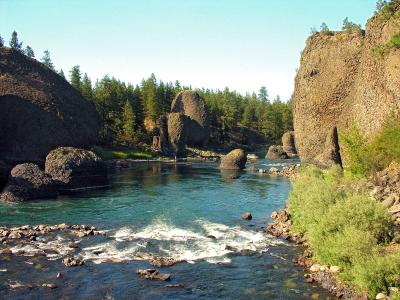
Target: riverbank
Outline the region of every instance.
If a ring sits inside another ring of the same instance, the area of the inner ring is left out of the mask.
[[[299,180],[293,181],[293,187],[288,202],[288,208],[273,212],[271,216],[274,220],[265,228],[270,234],[298,244],[305,248],[304,252],[296,259],[296,263],[306,268],[307,272],[305,279],[310,282],[318,282],[337,297],[351,299],[399,299],[400,251],[397,226],[398,218],[393,207],[388,209],[384,199],[372,199],[369,194],[376,194],[380,187],[374,187],[365,180],[356,179],[344,175],[342,171],[336,168],[323,172],[314,167],[309,167],[302,170]],[[386,180],[392,181],[397,179],[386,176]],[[394,190],[390,192],[392,199]]]

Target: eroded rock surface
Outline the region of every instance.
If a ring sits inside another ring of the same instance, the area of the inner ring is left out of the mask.
[[[220,167],[221,169],[230,170],[240,170],[244,169],[247,161],[247,157],[245,151],[241,149],[235,149],[228,153],[226,156],[222,157]]]

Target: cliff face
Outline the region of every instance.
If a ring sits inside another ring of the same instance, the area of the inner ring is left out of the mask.
[[[31,161],[42,161],[49,151],[59,146],[85,146],[96,142],[99,125],[99,118],[94,106],[90,103],[63,78],[42,64],[14,50],[7,48],[0,48],[0,160],[5,160],[12,163]]]
[[[373,53],[373,49],[380,45],[386,44],[394,34],[400,32],[400,21],[393,18],[387,21],[383,21],[376,16],[368,21],[365,32],[347,33],[341,32],[330,35],[318,33],[313,35],[307,40],[307,44],[301,56],[301,65],[295,80],[294,109],[294,124],[297,150],[302,160],[308,162],[327,163],[320,160],[327,138],[334,127],[338,128],[339,132],[347,129],[351,123],[355,123],[365,137],[370,137],[380,130],[384,121],[392,112],[399,117],[400,107],[400,49],[391,49],[381,58]]]

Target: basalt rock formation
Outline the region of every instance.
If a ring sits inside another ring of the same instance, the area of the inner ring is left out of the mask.
[[[168,116],[168,132],[169,142],[171,146],[172,154],[176,156],[182,155],[185,149],[186,140],[187,134],[187,129],[188,117],[180,113],[170,113]]]
[[[16,166],[12,169],[8,183],[4,190],[0,195],[0,201],[15,202],[19,202],[42,198],[54,198],[58,195],[56,182],[49,175],[44,173],[37,165],[30,163],[24,163]]]
[[[75,190],[85,188],[90,188],[107,186],[109,184],[107,174],[107,166],[96,154],[90,151],[71,147],[61,147],[52,151],[47,155],[45,165],[45,172],[50,175],[51,175],[54,180],[58,181],[60,192],[68,193]]]
[[[295,136],[293,131],[289,131],[285,133],[284,133],[282,137],[282,141],[283,149],[287,154],[290,157],[296,156],[297,154],[295,143]]]
[[[187,135],[186,140],[188,145],[195,146],[202,146],[207,144],[209,137],[210,133],[209,114],[204,102],[201,98],[198,93],[190,90],[186,90],[179,93],[176,97],[172,103],[171,108],[171,113],[180,113],[188,117],[186,128]]]
[[[294,123],[297,151],[303,161],[308,162],[314,162],[324,156],[325,146],[336,126],[340,133],[345,132],[353,122],[367,139],[371,137],[381,129],[384,122],[391,114],[398,117],[400,110],[400,50],[394,47],[387,49],[383,56],[376,55],[376,49],[388,42],[392,36],[400,31],[400,20],[395,15],[386,20],[377,14],[368,21],[365,32],[360,30],[352,33],[338,32],[329,34],[319,33],[314,34],[307,40],[307,44],[301,56],[301,65],[296,77],[294,99]],[[344,166],[347,158],[342,155]],[[324,161],[328,165],[333,162]]]
[[[95,143],[97,139],[99,120],[97,113],[93,105],[89,102],[63,78],[49,68],[37,61],[29,58],[17,51],[7,48],[0,48],[0,159],[13,164],[21,162],[34,161],[43,161],[47,153],[58,146],[83,146]]]
[[[274,145],[270,146],[266,155],[266,159],[273,160],[278,160],[285,159],[289,158],[288,154],[284,151],[283,147],[279,145]]]
[[[247,157],[245,151],[241,149],[235,149],[230,152],[225,156],[221,159],[221,161],[220,168],[226,170],[240,170],[244,169],[247,161]]]

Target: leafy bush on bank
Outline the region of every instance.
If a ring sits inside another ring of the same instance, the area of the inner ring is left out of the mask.
[[[346,175],[339,167],[334,167],[328,171],[322,171],[314,167],[310,166],[302,169],[300,178],[294,182],[288,204],[293,224],[292,230],[305,234],[315,258],[318,262],[329,265],[339,265],[343,271],[339,274],[342,279],[352,284],[358,291],[367,293],[373,298],[378,292],[387,291],[391,287],[400,285],[400,249],[388,250],[388,233],[392,226],[390,217],[384,207],[370,198],[367,192],[364,181]]]

